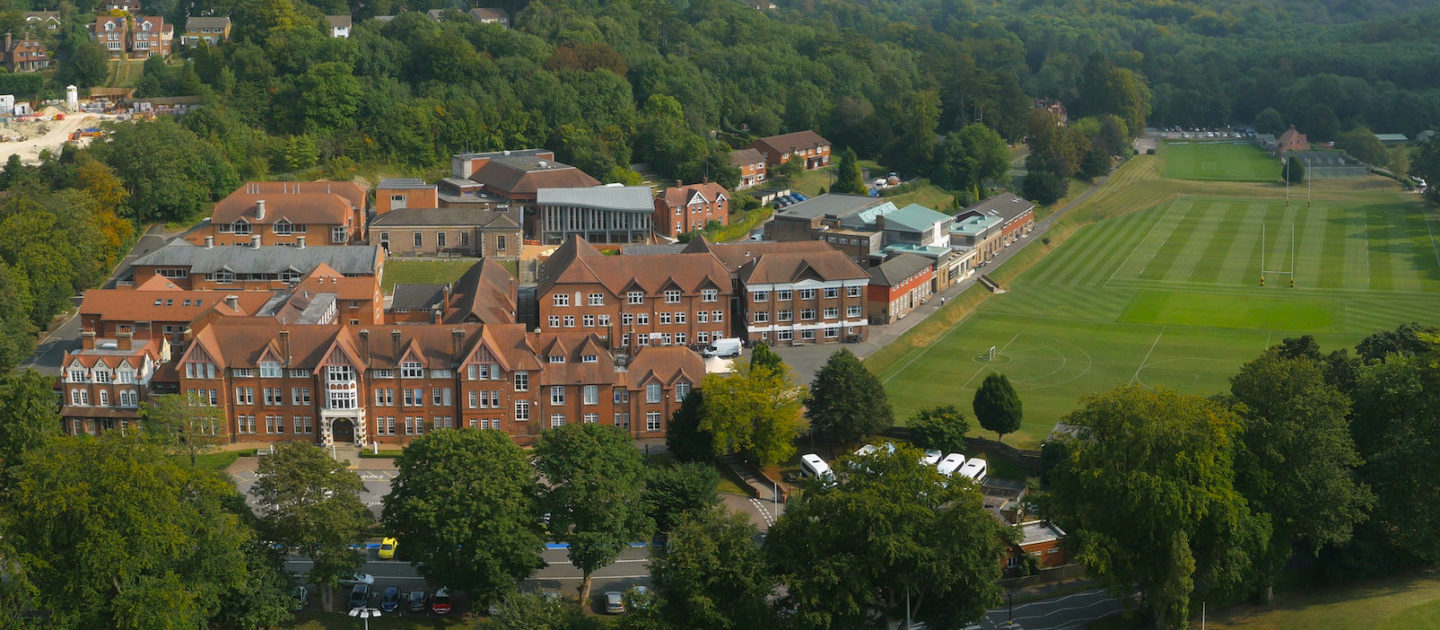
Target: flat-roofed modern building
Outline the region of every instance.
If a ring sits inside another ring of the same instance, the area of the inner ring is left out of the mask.
[[[539,237],[543,244],[560,244],[573,235],[595,244],[641,243],[650,241],[655,207],[649,188],[644,186],[598,186],[589,188],[542,188],[537,191],[537,204],[539,208]]]

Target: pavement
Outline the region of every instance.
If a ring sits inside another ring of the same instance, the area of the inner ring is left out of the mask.
[[[1125,607],[1102,589],[1092,589],[1031,602],[989,610],[979,624],[983,630],[995,630],[1021,628],[1025,630],[1080,630],[1087,627],[1091,622],[1122,612]]]
[[[20,365],[20,369],[32,369],[43,374],[58,375],[66,352],[79,347],[80,324],[78,307],[64,322],[52,327],[39,343],[35,351],[28,360]],[[103,286],[113,288],[118,279],[129,277],[132,263],[140,257],[163,246],[169,240],[160,226],[156,225],[149,228],[137,241],[130,251],[118,265]]]
[[[980,275],[1005,263],[1017,253],[1040,239],[1060,217],[1086,200],[1108,181],[1108,176],[1100,179],[1089,189],[1036,224],[1031,233],[1004,248],[982,268],[948,288],[932,295],[928,301],[895,323],[884,325],[870,325],[867,338],[864,342],[842,344],[817,344],[772,348],[792,368],[797,383],[809,383],[831,354],[843,347],[862,359],[894,341],[938,311],[950,300],[977,283]]]

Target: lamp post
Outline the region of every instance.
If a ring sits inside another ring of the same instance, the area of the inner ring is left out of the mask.
[[[368,619],[371,617],[380,617],[382,611],[378,609],[365,607],[351,609],[348,613],[350,617],[358,617],[364,620],[365,626],[364,624],[365,630],[368,630]]]

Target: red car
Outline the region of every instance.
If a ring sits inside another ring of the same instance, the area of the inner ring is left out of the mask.
[[[450,589],[447,587],[441,587],[434,595],[431,601],[431,609],[434,614],[448,614],[452,609]]]

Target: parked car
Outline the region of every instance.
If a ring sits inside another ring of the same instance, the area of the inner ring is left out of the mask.
[[[363,573],[351,573],[340,578],[339,582],[342,586],[358,584],[373,585],[375,578],[371,575]]]
[[[625,606],[623,598],[623,593],[618,591],[609,591],[604,594],[605,602],[605,612],[608,614],[623,614],[625,611]]]
[[[296,611],[303,610],[308,604],[308,588],[304,585],[297,585],[292,592],[293,601],[292,605],[292,609]]]
[[[398,586],[389,586],[384,591],[380,605],[380,609],[385,612],[394,612],[398,610],[401,599],[401,592]]]
[[[408,596],[408,602],[407,609],[411,612],[422,612],[426,609],[426,605],[428,601],[428,594],[423,590],[417,589],[411,591]]]
[[[395,538],[387,537],[383,538],[379,548],[378,557],[381,559],[393,559],[394,557],[398,542]]]
[[[797,193],[792,193],[792,197],[796,198],[799,201],[804,201],[809,198],[800,193],[796,192]]]
[[[370,587],[369,583],[360,582],[355,584],[351,592],[348,602],[348,608],[351,609],[359,608],[368,606],[369,601]]]
[[[440,587],[433,596],[431,603],[431,609],[434,614],[447,614],[451,612],[452,608],[450,589],[447,587]]]

